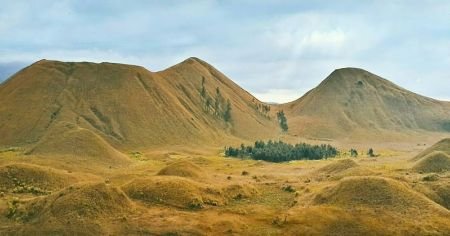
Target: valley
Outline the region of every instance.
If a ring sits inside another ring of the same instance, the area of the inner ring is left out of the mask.
[[[41,60],[21,70],[0,85],[0,235],[287,235],[445,235],[450,233],[450,145],[448,125],[450,121],[450,103],[418,95],[365,70],[354,68],[337,69],[316,87],[297,100],[284,104],[267,104],[260,101],[212,66],[199,58],[189,58],[180,63],[161,71],[153,72],[139,66],[110,63],[68,62]],[[226,157],[225,147],[251,146],[258,140],[275,140],[291,144],[304,143],[314,145],[329,144],[339,152],[319,160],[295,160],[276,163],[252,159],[247,156]],[[280,110],[286,118],[286,127],[280,125]],[[375,155],[367,154],[372,147]],[[351,148],[359,154],[352,156]]]

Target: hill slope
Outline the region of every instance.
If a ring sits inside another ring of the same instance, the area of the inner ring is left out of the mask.
[[[237,138],[249,138],[269,136],[276,130],[276,123],[266,118],[254,108],[259,102],[253,97],[211,66],[196,58],[190,58],[179,64],[160,72],[151,72],[142,67],[129,65],[106,63],[76,63],[41,60],[22,70],[0,86],[0,115],[0,134],[0,146],[20,145],[38,142],[54,126],[61,122],[70,123],[98,134],[115,147],[146,147],[158,145],[218,143],[222,144],[224,139]],[[227,99],[231,103],[231,120],[227,123],[223,118],[227,104]],[[203,86],[205,88],[204,95],[200,94]],[[206,99],[210,104],[206,109]]]
[[[450,155],[450,138],[445,138],[434,144],[430,147],[426,149],[410,160],[412,161],[416,161],[422,159],[426,156],[434,152],[442,152],[448,155]]]
[[[450,103],[444,102],[421,96],[406,90],[372,73],[356,68],[342,68],[334,71],[320,84],[296,101],[283,105],[294,133],[302,134],[311,136],[332,138],[339,137],[347,137],[359,132],[373,135],[383,131],[392,132],[419,131],[450,132]]]

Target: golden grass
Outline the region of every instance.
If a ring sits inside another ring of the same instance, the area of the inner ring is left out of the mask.
[[[445,172],[450,170],[450,156],[443,152],[435,151],[421,158],[419,162],[418,163],[414,165],[413,170],[419,172],[427,173],[434,172]]]
[[[371,177],[348,177],[343,179],[333,186],[326,188],[316,195],[313,203],[320,205],[322,204],[347,207],[362,207],[381,208],[386,210],[401,211],[408,211],[412,210],[420,212],[425,212],[442,211],[439,206],[422,195],[417,193],[401,182],[389,178],[369,176]]]
[[[177,161],[175,162],[170,164],[164,168],[159,171],[157,175],[176,176],[182,177],[199,178],[206,178],[206,173],[197,165],[189,161]]]

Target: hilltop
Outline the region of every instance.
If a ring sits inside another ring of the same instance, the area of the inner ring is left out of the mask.
[[[161,72],[152,72],[140,66],[110,63],[68,62],[41,60],[25,68],[0,85],[1,114],[0,119],[0,146],[44,145],[48,133],[60,133],[61,123],[71,125],[73,129],[83,131],[77,133],[71,132],[71,139],[76,141],[78,134],[89,135],[96,139],[101,138],[114,147],[120,149],[143,148],[174,144],[181,145],[195,144],[222,145],[225,140],[237,142],[237,140],[270,137],[276,130],[276,123],[257,108],[263,104],[234,83],[219,71],[198,58],[190,58]],[[47,153],[43,148],[33,147],[43,153]]]
[[[427,132],[450,132],[450,103],[440,101],[413,93],[379,76],[358,68],[342,68],[334,71],[321,83],[298,100],[283,105],[291,125],[291,131],[295,134],[326,138],[348,138],[355,135],[361,138],[370,138],[370,136],[380,136],[384,139],[388,133],[406,133],[410,131]]]

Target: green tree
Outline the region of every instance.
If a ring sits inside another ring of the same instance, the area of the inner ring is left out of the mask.
[[[209,111],[210,107],[212,103],[212,99],[208,96],[206,99],[205,104],[206,111],[210,112]]]
[[[223,114],[223,118],[225,122],[229,122],[231,119],[231,103],[229,99],[227,99],[227,104],[226,102],[225,110]]]
[[[279,124],[283,132],[287,132],[288,131],[287,118],[286,118],[283,110],[277,112],[277,116]]]
[[[216,94],[214,106],[214,114],[217,116],[221,115],[220,114],[222,99],[222,98],[219,87],[217,87],[216,90]]]
[[[202,76],[202,80],[201,89],[200,93],[202,98],[205,98],[206,96],[206,90],[204,84],[205,86],[205,77]]]
[[[371,157],[375,157],[374,150],[371,148],[370,147],[367,153],[368,156]]]

